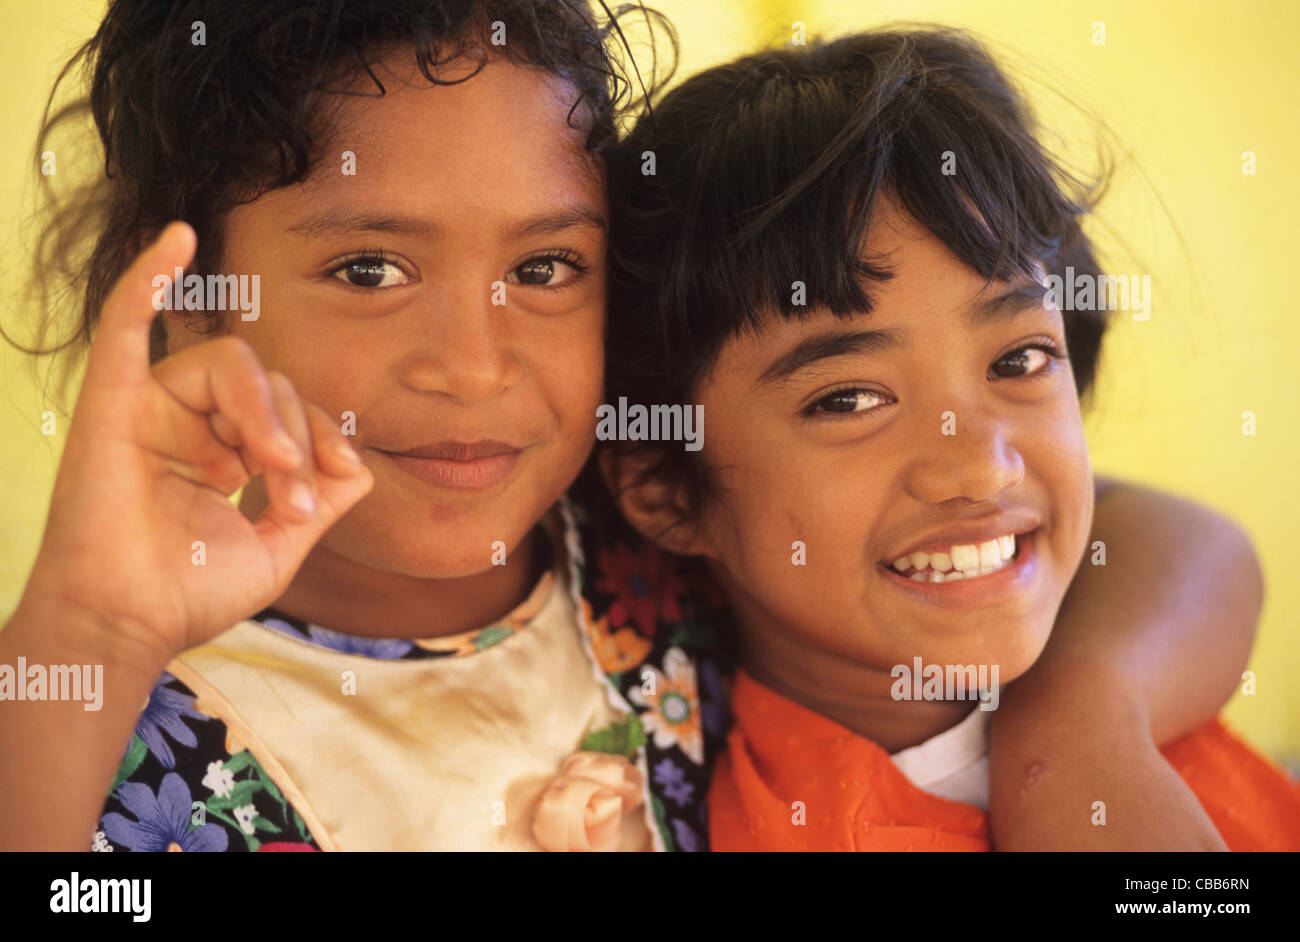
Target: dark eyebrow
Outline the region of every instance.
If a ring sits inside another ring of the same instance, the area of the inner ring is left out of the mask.
[[[822,334],[803,340],[793,348],[770,363],[760,376],[758,382],[762,384],[779,382],[817,361],[833,357],[856,354],[877,353],[901,346],[905,341],[905,332],[895,328]]]
[[[392,215],[341,210],[330,210],[303,219],[288,227],[287,231],[311,237],[327,234],[374,232],[429,238],[437,237],[441,231],[439,226],[430,220]],[[604,232],[609,228],[604,216],[593,208],[581,206],[556,213],[527,218],[509,225],[506,230],[508,235],[517,238],[548,234],[574,227],[592,227]]]
[[[968,311],[971,322],[978,325],[992,321],[1007,320],[1035,307],[1046,310],[1045,299],[1048,290],[1042,285],[1025,282],[1000,294],[973,302]]]
[[[330,210],[303,219],[287,228],[288,232],[300,234],[310,238],[325,234],[343,234],[361,232],[379,232],[405,236],[434,237],[440,232],[439,227],[431,221],[415,218],[365,212],[355,212],[344,210]]]
[[[529,218],[510,225],[507,229],[507,234],[516,237],[524,237],[548,234],[575,227],[586,227],[599,229],[602,233],[608,231],[608,223],[604,216],[593,208],[584,205],[556,213]]]

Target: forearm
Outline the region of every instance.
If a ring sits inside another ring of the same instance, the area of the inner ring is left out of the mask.
[[[1153,741],[1163,745],[1212,719],[1231,696],[1248,661],[1263,596],[1262,575],[1248,539],[1233,523],[1191,502],[1126,484],[1099,493],[1089,549],[1063,604],[1046,650],[1024,680],[1045,688],[1073,672],[1086,671],[1132,690],[1132,717],[1146,723]],[[1105,565],[1093,565],[1096,542],[1104,543]]]
[[[0,700],[0,846],[0,850],[88,850],[109,787],[144,704],[166,664],[152,653],[128,650],[93,614],[48,602],[25,598],[0,634],[0,665],[9,665],[17,673],[20,657],[28,666],[75,665],[103,666],[100,708],[87,710],[83,700]],[[25,684],[25,677],[15,676],[15,684]]]
[[[1192,791],[1161,755],[1150,735],[1142,692],[1122,681],[1103,662],[1098,666],[1074,665],[1071,670],[1025,677],[1006,688],[990,730],[990,826],[993,845],[996,850],[1073,851],[1207,851],[1228,849]]]
[[[1083,849],[1134,850],[1225,849],[1223,842],[1192,792],[1156,749],[1210,720],[1230,697],[1248,658],[1262,597],[1262,582],[1250,541],[1230,522],[1189,502],[1136,487],[1100,484],[1090,545],[1064,603],[1046,650],[1032,669],[1005,690],[990,730],[990,814],[995,848],[1004,849]]]

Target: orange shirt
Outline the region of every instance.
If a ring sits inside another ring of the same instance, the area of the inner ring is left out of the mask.
[[[934,796],[916,787],[877,744],[763,686],[741,669],[736,675],[732,706],[734,721],[726,752],[718,761],[708,797],[711,848],[716,851],[942,851],[989,851],[987,813],[974,805]],[[1300,786],[1234,736],[1217,719],[1161,750],[1164,756],[1189,784],[1231,851],[1300,850]]]

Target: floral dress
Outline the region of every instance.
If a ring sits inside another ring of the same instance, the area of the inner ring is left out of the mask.
[[[580,595],[582,631],[589,656],[628,711],[622,720],[590,733],[580,748],[643,761],[649,777],[646,783],[659,843],[665,850],[708,850],[704,800],[714,760],[723,748],[728,722],[726,707],[734,658],[720,594],[704,574],[692,564],[660,552],[626,527],[605,503],[590,502],[586,511],[565,499],[556,510],[563,520],[563,548]],[[164,674],[153,690],[114,779],[91,847],[97,851],[316,851],[322,848],[295,807],[224,721],[205,712],[203,701],[175,676]],[[510,619],[449,639],[372,639],[338,633],[267,608],[252,618],[264,627],[331,650],[385,660],[465,657],[502,641],[526,626]]]

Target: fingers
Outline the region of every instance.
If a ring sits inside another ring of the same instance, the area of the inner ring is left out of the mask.
[[[269,469],[264,474],[267,492],[272,508],[277,508],[287,516],[308,520],[315,514],[317,507],[315,460],[305,460],[293,471]],[[290,381],[284,374],[274,371],[268,374],[273,399],[284,426],[304,456],[314,459],[310,426],[305,409]]]
[[[150,327],[158,310],[153,301],[164,285],[169,291],[176,267],[185,268],[192,261],[196,247],[196,236],[192,228],[184,222],[173,222],[166,227],[154,242],[142,251],[116,282],[101,311],[87,364],[84,386],[105,391],[114,387],[127,387],[145,382],[149,374],[149,341]]]
[[[271,508],[280,512],[286,519],[309,520],[319,513],[330,514],[330,509],[321,507],[322,496],[327,502],[333,495],[331,479],[350,479],[360,474],[367,477],[370,473],[334,422],[320,407],[301,398],[286,375],[273,371],[269,375],[273,398],[287,429],[309,460],[293,471],[266,470],[264,478]]]
[[[145,440],[176,474],[229,495],[259,473],[263,476],[269,503],[284,520],[305,521],[318,511],[316,475],[347,478],[365,468],[334,422],[317,406],[301,399],[286,375],[265,371],[248,343],[229,335],[187,349],[154,366],[153,375],[162,389],[147,411]]]
[[[363,465],[362,459],[340,430],[338,424],[321,408],[314,403],[302,399],[310,425],[313,449],[318,467],[326,473],[335,477],[347,477],[356,473]]]
[[[274,558],[279,571],[295,571],[311,548],[330,527],[372,489],[374,477],[359,457],[349,458],[346,453],[356,454],[331,418],[315,404],[302,400],[284,375],[273,372],[270,376],[274,396],[291,433],[311,457],[305,467],[294,472],[268,471],[264,474],[269,504],[253,526]],[[293,503],[294,488],[309,488],[313,509],[309,513]]]
[[[155,413],[168,413],[177,402],[190,412],[212,417],[211,431],[226,444],[240,449],[250,474],[259,473],[263,468],[289,471],[300,467],[311,455],[291,432],[273,394],[272,384],[252,348],[243,340],[233,336],[226,336],[191,347],[162,361],[153,368],[153,376],[174,402],[156,400],[152,407]],[[170,449],[180,448],[180,442],[162,445],[159,450],[174,458],[183,458],[184,454]],[[153,416],[157,428],[167,429],[166,414]]]

